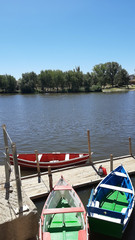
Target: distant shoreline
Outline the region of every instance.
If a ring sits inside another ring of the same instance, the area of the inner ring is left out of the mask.
[[[103,87],[102,92],[106,93],[115,92],[122,92],[135,91],[135,85],[132,86],[124,87],[119,88],[121,87],[118,88],[118,87],[111,88],[113,87],[108,88],[104,88]]]
[[[12,92],[13,93],[8,92],[4,92],[0,90],[0,94],[4,94],[2,95],[8,94],[6,95],[11,94],[23,94],[21,95],[30,94],[30,95],[37,94],[48,94],[46,93],[53,94],[66,94],[64,93],[69,94],[73,93],[72,94],[84,93],[88,94],[86,93],[99,93],[97,92],[109,93],[122,92],[135,91],[135,85],[128,85],[128,87],[108,87],[102,88],[99,90],[91,91],[93,90],[86,92],[86,91],[82,89],[77,92],[59,91],[61,90],[56,91],[56,89],[49,89],[45,91],[42,91],[38,90],[32,93],[21,93],[20,91]]]

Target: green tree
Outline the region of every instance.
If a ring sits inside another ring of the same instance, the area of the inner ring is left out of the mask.
[[[86,73],[88,74],[84,74],[84,86],[85,92],[89,92],[90,90],[91,85],[92,87],[92,78],[90,73]]]
[[[21,92],[24,93],[34,93],[36,88],[37,88],[37,77],[36,73],[32,72],[28,73],[22,74],[21,85],[20,83]]]
[[[6,75],[1,75],[1,88],[3,92],[7,92],[8,86],[8,81]]]
[[[72,86],[71,91],[74,92],[78,92],[79,91],[79,87],[80,87],[79,81],[76,75],[74,74],[73,74],[71,79],[72,83]]]
[[[44,91],[44,89],[46,86],[46,82],[45,71],[41,71],[39,75],[38,76],[39,84],[41,87],[42,91]]]
[[[46,73],[46,78],[48,83],[48,87],[51,89],[53,89],[55,87],[54,80],[54,71],[51,70],[47,70]]]
[[[78,91],[79,89],[83,84],[84,82],[84,75],[82,71],[81,72],[80,67],[76,67],[75,71],[75,75],[77,79],[78,85]]]
[[[45,90],[57,88],[57,92],[59,87],[63,88],[64,86],[64,82],[63,77],[64,75],[62,71],[58,70],[54,71],[50,70],[44,70],[46,71],[41,71],[39,76],[39,80],[41,84],[42,91],[47,91]]]
[[[69,70],[71,71],[66,72],[65,75],[66,86],[67,86],[69,92],[70,92],[72,87],[72,83],[73,71]]]
[[[121,65],[120,65],[116,62],[108,62],[104,65],[106,65],[106,74],[107,82],[109,85],[110,83],[113,88],[114,84],[115,78],[119,71],[121,71],[122,68]]]
[[[7,81],[8,82],[7,91],[10,93],[12,93],[16,91],[17,83],[16,79],[12,76],[10,75],[6,75]]]
[[[7,85],[8,85],[6,77],[4,75],[0,75],[0,87],[2,91],[6,91],[4,90],[7,89]]]
[[[10,93],[12,93],[16,91],[17,82],[15,78],[13,76],[9,75],[0,75],[0,88],[1,88],[3,92]]]
[[[83,79],[82,71],[81,73],[79,69],[77,70],[75,70],[66,72],[65,78],[66,80],[66,84],[68,88],[68,91],[71,92],[78,92],[80,87],[81,87],[83,81],[82,77]]]
[[[59,88],[61,88],[64,92],[65,83],[64,74],[61,70],[58,70],[54,71],[54,85],[57,89],[57,93]]]
[[[95,65],[93,69],[93,85],[97,85],[97,84],[101,86],[105,86],[106,84],[107,79],[106,78],[106,64],[97,64],[99,65]]]
[[[114,82],[115,84],[116,85],[120,87],[126,85],[124,86],[128,86],[129,82],[129,76],[126,70],[125,69],[121,69],[115,76]]]

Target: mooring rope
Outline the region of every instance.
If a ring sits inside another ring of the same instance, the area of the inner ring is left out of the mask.
[[[48,193],[49,191],[49,190],[47,186],[41,176],[41,180],[47,189]]]

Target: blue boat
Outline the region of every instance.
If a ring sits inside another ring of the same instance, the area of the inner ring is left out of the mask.
[[[131,182],[130,178],[128,174],[122,165],[120,165],[103,179],[94,190],[93,188],[88,202],[87,208],[90,231],[118,238],[122,238],[122,236],[128,224],[134,205],[134,189]]]

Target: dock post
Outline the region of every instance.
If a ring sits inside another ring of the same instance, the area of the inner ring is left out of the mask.
[[[113,156],[114,155],[110,154],[110,172],[113,171]]]
[[[129,153],[132,157],[132,150],[131,137],[129,137]]]
[[[41,181],[40,169],[38,157],[38,152],[39,151],[35,150],[36,158],[37,165],[38,179],[38,183],[42,182]]]
[[[18,163],[17,156],[16,147],[15,143],[12,143],[12,152],[13,156],[14,168],[15,172],[16,184],[18,199],[19,210],[19,214],[22,214],[23,210],[22,194],[21,189],[21,180],[19,172]]]
[[[6,155],[5,164],[5,173],[6,179],[5,186],[4,186],[6,189],[6,199],[10,198],[9,197],[10,180],[10,175],[11,171],[10,164],[9,153],[8,140],[6,132],[6,126],[4,125],[2,125],[4,138],[5,150]]]
[[[88,146],[89,156],[89,160],[90,164],[93,164],[91,157],[91,152],[90,139],[90,132],[91,131],[87,130],[88,142]]]
[[[53,188],[53,184],[52,175],[51,168],[52,167],[48,166],[48,170],[49,184],[50,190],[51,192]]]

